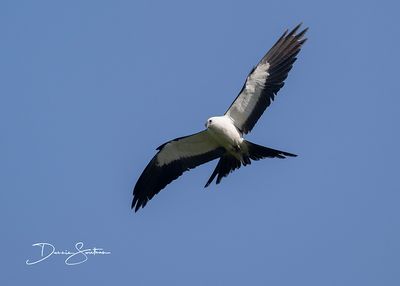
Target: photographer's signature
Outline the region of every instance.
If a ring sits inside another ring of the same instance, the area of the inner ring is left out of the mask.
[[[77,265],[83,263],[87,261],[89,256],[107,255],[111,254],[111,252],[103,250],[103,248],[88,248],[84,249],[84,245],[83,242],[77,242],[75,245],[75,250],[71,251],[67,250],[60,251],[56,250],[55,246],[49,243],[45,242],[39,242],[41,243],[36,243],[31,246],[38,247],[40,251],[40,256],[35,259],[30,259],[26,260],[26,265],[33,265],[41,262],[48,259],[54,255],[65,255],[66,259],[64,260],[65,264],[70,266],[73,265]]]

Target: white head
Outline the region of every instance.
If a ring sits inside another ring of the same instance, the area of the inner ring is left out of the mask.
[[[205,124],[205,127],[208,128],[215,123],[216,119],[215,117],[211,117],[208,119],[207,120]]]

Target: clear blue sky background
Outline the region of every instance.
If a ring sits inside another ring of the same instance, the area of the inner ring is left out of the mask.
[[[280,1],[273,1],[98,1],[0,1],[0,122],[1,254],[0,285],[123,285],[313,285],[400,285],[400,247],[399,124],[400,120],[399,55],[400,45],[398,12],[400,8],[396,1]],[[130,210],[132,187],[158,145],[170,139],[200,131],[208,117],[222,114],[238,93],[247,74],[285,29],[293,27],[301,21],[310,28],[307,41],[285,86],[248,138],[257,143],[299,154],[298,158],[263,160],[233,173],[219,185],[202,189],[217,161],[198,167],[171,184],[136,215]],[[55,257],[34,266],[25,266],[25,260],[39,255],[31,245],[36,242],[50,242],[60,249],[72,249],[76,241],[83,241],[87,247],[101,247],[112,252],[110,256],[90,257],[86,263],[73,267],[65,266],[61,257]]]

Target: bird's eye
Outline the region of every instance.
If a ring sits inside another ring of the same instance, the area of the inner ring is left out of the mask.
[[[212,123],[212,120],[210,118],[209,123]]]

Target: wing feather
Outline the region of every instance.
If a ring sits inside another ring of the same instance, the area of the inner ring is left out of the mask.
[[[296,34],[301,24],[294,28],[291,32],[285,31],[283,34],[257,65],[252,70],[248,76],[242,89],[225,114],[231,117],[236,127],[245,134],[249,133],[252,129],[265,110],[271,103],[274,99],[276,94],[284,85],[284,80],[287,78],[288,74],[297,58],[296,58],[307,38],[303,38],[308,28]]]
[[[189,136],[177,138],[166,143],[157,148],[158,152],[149,163],[139,178],[134,188],[133,193],[134,197],[132,203],[132,207],[137,211],[140,207],[144,207],[147,203],[150,200],[166,186],[185,172],[209,161],[219,158],[225,152],[224,148],[219,146],[210,136],[206,130]]]

